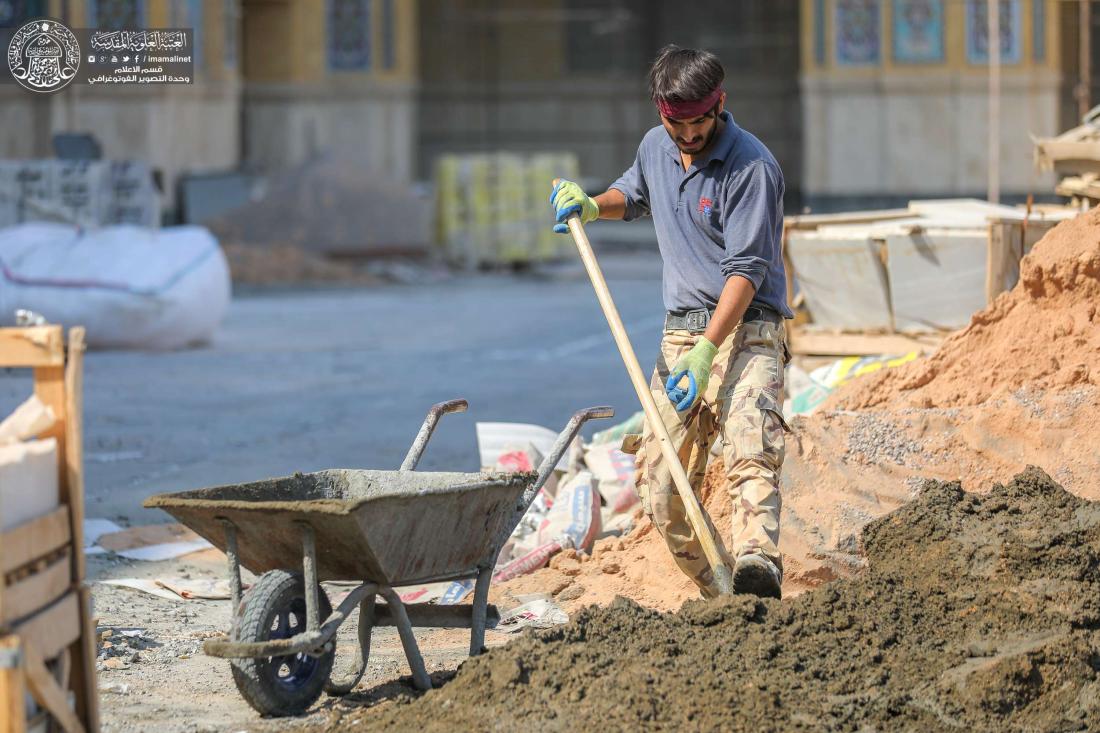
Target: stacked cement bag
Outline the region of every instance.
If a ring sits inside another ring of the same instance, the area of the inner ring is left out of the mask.
[[[31,221],[52,221],[88,227],[115,224],[131,224],[157,228],[161,221],[160,197],[153,183],[149,165],[143,161],[105,160],[76,161],[51,159],[35,160],[0,160],[0,228]]]
[[[472,268],[481,265],[510,265],[552,260],[565,256],[573,246],[570,238],[552,233],[549,201],[552,179],[560,177],[577,179],[578,163],[575,155],[567,153],[550,153],[527,155],[511,153],[442,155],[436,165],[436,243],[446,259],[453,264]]]
[[[159,349],[179,348],[209,340],[227,310],[231,295],[228,263],[215,238],[202,226],[186,226],[157,229],[126,225],[87,230],[67,224],[26,223],[0,230],[0,326],[14,325],[15,309],[27,309],[41,314],[49,322],[69,326],[84,325],[90,346]]]

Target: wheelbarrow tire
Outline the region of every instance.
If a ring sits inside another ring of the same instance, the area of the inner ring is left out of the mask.
[[[249,658],[232,660],[232,674],[239,691],[246,701],[262,715],[279,717],[299,714],[305,711],[318,699],[331,672],[335,656],[335,636],[331,642],[331,648],[316,658],[301,654],[292,656],[253,659]],[[242,642],[259,642],[288,637],[306,630],[305,586],[302,574],[283,570],[274,570],[263,574],[244,597],[240,616],[235,621],[235,640]],[[318,585],[319,617],[322,622],[331,614],[331,605],[325,591]]]

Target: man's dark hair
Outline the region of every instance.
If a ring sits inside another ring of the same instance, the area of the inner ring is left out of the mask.
[[[704,98],[724,81],[724,68],[716,55],[705,50],[687,49],[670,44],[660,50],[650,69],[648,77],[648,87],[651,98],[655,103],[659,100],[675,103],[696,101]]]

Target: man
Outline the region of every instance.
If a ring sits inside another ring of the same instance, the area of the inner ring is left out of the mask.
[[[565,218],[577,211],[585,224],[598,218],[629,220],[652,215],[663,261],[663,301],[667,312],[661,350],[650,388],[694,490],[699,494],[712,441],[721,434],[727,489],[733,504],[734,591],[779,598],[783,568],[779,549],[780,479],[786,424],[780,415],[785,363],[789,361],[783,319],[794,317],[786,302],[786,276],[781,255],[783,175],[775,159],[761,141],[737,125],[725,109],[724,70],[715,54],[670,45],[661,50],[649,73],[649,90],[662,122],[642,139],[633,165],[604,193],[590,198],[573,182],[561,181],[551,195],[558,223],[554,231],[566,232]],[[717,595],[713,574],[675,488],[656,439],[647,424],[637,456],[638,487],[644,509],[663,536],[681,570],[692,578],[706,598]]]

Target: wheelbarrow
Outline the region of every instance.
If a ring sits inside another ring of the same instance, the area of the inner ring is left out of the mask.
[[[295,715],[309,708],[324,691],[332,695],[347,695],[361,679],[367,664],[373,627],[396,625],[416,689],[430,690],[430,681],[412,627],[471,628],[470,655],[482,653],[486,626],[500,618],[486,600],[498,554],[586,420],[614,416],[610,407],[593,407],[575,412],[536,472],[418,472],[414,470],[441,415],[467,409],[465,399],[433,405],[398,471],[335,469],[246,483],[151,496],[143,506],[163,509],[227,554],[233,614],[230,633],[204,642],[205,654],[231,660],[232,677],[245,700],[262,715]],[[473,604],[449,606],[403,604],[394,589],[400,586],[474,578]],[[332,679],[337,631],[359,605],[358,648],[351,673],[341,679]],[[320,581],[354,581],[358,583],[334,610]],[[259,576],[247,593],[242,593],[241,565]]]

